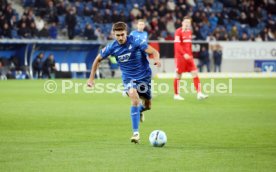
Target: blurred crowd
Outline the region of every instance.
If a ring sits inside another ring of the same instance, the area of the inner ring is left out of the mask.
[[[238,40],[243,41],[275,41],[275,36],[276,4],[274,0],[190,0],[142,0],[138,1],[132,0],[126,0],[122,1],[114,0],[23,0],[21,5],[25,8],[23,14],[19,14],[7,0],[0,0],[0,37],[5,38],[39,38],[56,39],[60,38],[63,33],[66,33],[66,37],[70,39],[75,39],[75,38],[104,41],[112,38],[110,31],[113,23],[117,21],[123,21],[127,23],[131,30],[135,29],[135,24],[138,19],[142,18],[146,20],[146,30],[149,34],[149,40],[173,40],[175,30],[181,26],[181,22],[184,16],[189,15],[193,18],[193,35],[195,40],[229,40],[234,41]]]

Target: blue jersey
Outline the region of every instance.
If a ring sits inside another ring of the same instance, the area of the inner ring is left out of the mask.
[[[144,31],[142,32],[135,30],[131,32],[130,35],[134,35],[133,36],[145,41],[148,41],[148,33]]]
[[[151,77],[151,70],[149,66],[149,63],[146,57],[142,55],[148,47],[148,46],[147,42],[137,38],[131,35],[130,34],[127,38],[127,39],[125,44],[119,44],[116,40],[109,44],[104,48],[100,51],[100,56],[101,54],[102,58],[106,58],[110,55],[115,56],[118,63],[122,72],[122,77],[123,81],[130,80],[140,80],[146,78]]]

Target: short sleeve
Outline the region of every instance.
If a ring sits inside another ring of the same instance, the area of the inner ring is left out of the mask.
[[[101,48],[100,54],[103,59],[107,58],[110,54],[111,56],[111,51],[112,47],[111,44],[108,44],[107,46],[102,49]]]

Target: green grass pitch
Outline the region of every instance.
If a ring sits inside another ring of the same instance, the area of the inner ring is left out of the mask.
[[[261,172],[276,171],[276,79],[233,79],[233,94],[211,94],[207,100],[201,101],[196,100],[195,94],[182,94],[186,101],[174,101],[172,86],[169,93],[157,94],[153,99],[152,110],[146,112],[146,121],[140,125],[141,143],[137,145],[130,143],[131,129],[131,122],[129,113],[130,107],[130,101],[119,93],[109,94],[87,94],[80,90],[78,94],[71,90],[62,95],[61,90],[61,80],[56,80],[59,87],[56,93],[48,94],[43,89],[44,80],[0,81],[0,172],[13,171],[116,171],[187,171],[248,172],[257,171]],[[169,140],[164,148],[155,148],[150,146],[148,139],[150,132],[156,129],[165,130]],[[120,80],[97,80],[97,83],[105,83],[112,82],[120,84]],[[172,85],[173,80],[154,80],[159,83],[164,82]],[[216,82],[228,83],[228,79],[215,79]],[[86,80],[72,80],[73,82],[85,84]],[[209,79],[203,79],[203,83],[209,82]]]

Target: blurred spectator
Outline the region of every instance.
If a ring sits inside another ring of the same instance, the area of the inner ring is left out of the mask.
[[[58,15],[57,17],[56,13],[51,12],[48,17],[48,21],[47,19],[48,23],[54,23],[58,24],[59,22]]]
[[[94,2],[94,6],[98,9],[104,9],[104,5],[102,4],[104,4],[102,0],[96,0],[98,1]]]
[[[255,39],[256,42],[262,42],[263,41],[261,36],[262,35],[258,34]]]
[[[176,7],[176,5],[174,1],[175,0],[169,0],[167,3],[167,7],[168,11],[174,11]]]
[[[247,33],[243,32],[245,33],[242,33],[242,36],[240,40],[243,41],[248,41],[248,37]]]
[[[193,23],[200,23],[202,21],[200,16],[200,12],[198,11],[196,11],[192,18],[193,19]],[[182,19],[181,20],[182,22]]]
[[[160,4],[158,11],[158,13],[160,17],[161,18],[165,16],[167,14],[167,10],[165,5],[164,4]]]
[[[43,63],[44,53],[42,53],[42,52],[38,54],[34,60],[32,64],[33,72],[34,79],[35,78],[42,78]]]
[[[93,14],[89,7],[86,6],[84,9],[83,14],[85,16],[91,16]]]
[[[90,40],[97,40],[97,36],[95,35],[95,31],[94,30],[90,24],[86,24],[85,31],[84,30],[84,35],[85,39]]]
[[[43,19],[42,20],[41,16],[37,16],[35,20],[35,24],[38,31],[41,31],[44,27],[45,23]]]
[[[233,26],[231,30],[229,35],[231,39],[232,37],[232,39],[235,38],[237,39],[239,36],[239,34],[236,26]]]
[[[268,28],[265,28],[260,34],[262,38],[263,41],[269,41],[268,30]]]
[[[99,23],[101,23],[102,25],[103,21],[103,17],[99,11],[97,10],[99,9],[93,8],[93,16],[92,14],[94,22]]]
[[[130,11],[131,19],[137,19],[138,16],[141,16],[141,10],[140,12],[139,7],[137,3],[135,5],[134,3],[134,8]]]
[[[222,55],[222,47],[218,44],[214,46],[213,56],[214,62],[214,72],[221,72]]]
[[[216,37],[212,34],[209,34],[206,39],[207,42],[216,41]]]
[[[31,37],[30,30],[26,27],[26,23],[22,23],[22,24],[18,31],[18,35],[23,38],[30,38]]]
[[[11,31],[11,30],[8,23],[4,23],[3,29],[1,30],[0,31],[0,37],[7,38],[12,38]]]
[[[246,26],[249,22],[245,13],[246,12],[242,12],[240,16],[239,21],[241,25],[243,28],[246,27]]]
[[[43,29],[38,32],[38,37],[40,38],[44,38],[45,39],[49,38],[50,34],[49,36],[49,31],[48,26],[46,23],[43,28]]]
[[[112,23],[112,20],[111,11],[108,9],[105,10],[105,15],[103,21],[105,23]]]
[[[22,25],[22,23],[25,23],[25,25],[27,21],[27,17],[24,15],[22,15],[21,19],[17,22],[17,26],[19,29]]]
[[[120,21],[120,18],[117,10],[114,10],[113,13],[112,17],[114,22],[116,22]]]
[[[49,0],[47,4],[46,10],[47,12],[47,14],[55,14],[53,15],[57,14],[57,11],[56,6],[55,6],[53,1]]]
[[[210,64],[209,53],[206,48],[206,47],[203,46],[199,54],[199,63],[198,67],[200,72],[203,72],[203,67],[206,66],[207,70],[207,72],[210,72]]]
[[[167,15],[167,23],[166,28],[169,34],[174,34],[174,33],[176,29],[174,23],[174,21],[172,17],[173,16]]]
[[[107,38],[105,36],[102,32],[103,31],[99,28],[98,27],[95,31],[95,35],[97,36],[97,40],[101,42],[105,42]]]
[[[32,38],[36,38],[38,35],[38,31],[34,22],[32,22],[30,26],[30,33]]]
[[[68,14],[66,16],[66,23],[68,32],[68,36],[70,40],[74,39],[75,35],[75,27],[77,23],[77,21],[75,13],[73,9],[70,9]]]
[[[127,22],[125,23],[129,22],[129,19],[131,19],[127,16],[125,14],[122,10],[119,15],[120,21]]]
[[[272,29],[275,30],[276,29],[276,25],[275,16],[274,19],[271,13],[269,13],[267,19],[267,27]]]
[[[205,6],[204,11],[204,12],[208,17],[213,11],[210,4],[209,3]]]
[[[258,21],[254,13],[255,12],[250,12],[248,19],[249,25],[251,27],[256,27],[258,23]]]
[[[14,17],[13,15],[10,21],[9,20],[9,25],[11,29],[16,29],[17,27],[17,18],[15,14]]]
[[[28,28],[33,21],[34,23],[34,19],[35,17],[33,11],[34,10],[28,10],[27,18],[26,19],[26,24]]]
[[[9,70],[12,71],[19,71],[20,69],[20,65],[19,60],[17,56],[11,56],[9,60]]]
[[[7,78],[7,76],[6,76],[8,72],[8,68],[4,66],[4,64],[1,58],[0,59],[0,80],[6,80]]]
[[[105,9],[112,10],[112,1],[110,0],[108,0],[106,4]],[[120,2],[120,1],[119,0],[119,2]]]
[[[198,25],[194,25],[193,35],[193,39],[196,40],[201,40],[204,38],[202,38],[200,33],[199,26]]]
[[[14,14],[14,9],[12,8],[12,4],[10,3],[8,3],[4,12],[6,20],[9,21],[10,21],[12,17]]]
[[[55,61],[53,53],[52,55],[51,53],[45,61],[44,60],[43,67],[43,76],[45,76],[50,79],[56,78],[55,77],[55,70],[56,72]]]
[[[268,41],[274,41],[275,39],[275,31],[274,34],[271,28],[269,28],[268,31]]]
[[[254,34],[251,34],[249,40],[251,41],[255,41],[255,37]]]
[[[65,15],[66,13],[66,7],[64,1],[60,1],[56,6],[57,11],[56,9],[58,15]]]
[[[58,29],[55,22],[53,22],[49,28],[49,34],[50,38],[55,39],[57,39],[58,33]]]

